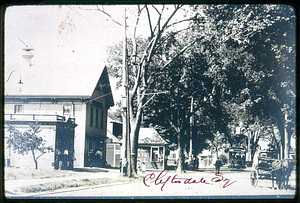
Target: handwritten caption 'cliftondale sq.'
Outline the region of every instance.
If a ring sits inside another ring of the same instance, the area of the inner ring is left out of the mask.
[[[223,183],[222,188],[225,188],[238,181],[232,181],[229,179],[224,177],[222,173],[217,174],[216,172],[214,177],[209,180],[210,179],[204,179],[203,177],[199,179],[197,179],[186,177],[179,177],[178,174],[168,176],[168,171],[164,170],[163,170],[156,176],[154,172],[145,176],[143,179],[143,182],[145,186],[150,187],[151,184],[157,185],[161,185],[161,191],[163,191],[163,189],[167,183],[174,184],[203,184],[212,185],[217,182]]]

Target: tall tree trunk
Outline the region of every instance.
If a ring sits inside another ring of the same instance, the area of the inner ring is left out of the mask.
[[[182,173],[184,169],[183,167],[184,165],[184,158],[183,149],[182,134],[181,129],[180,132],[177,133],[177,142],[178,140],[177,155],[178,158],[177,163],[177,167],[176,172],[178,173]]]
[[[131,130],[130,134],[131,144],[131,172],[132,176],[136,176],[137,174],[137,170],[138,150],[138,145],[139,133],[141,125],[142,119],[142,105],[143,105],[145,101],[145,98],[144,91],[141,95],[139,89],[137,96],[138,96],[139,104],[137,108],[137,111],[134,115],[133,110],[134,103],[133,100],[133,96],[135,95],[131,95],[130,100],[131,101],[129,105],[130,107],[130,126]],[[137,93],[136,91],[135,94]]]
[[[190,140],[189,155],[189,164],[192,164],[193,156],[193,96],[191,99],[191,105],[190,110],[191,114],[190,119]]]
[[[288,126],[287,121],[288,123],[288,117],[287,110],[285,110],[284,121],[285,122],[284,125],[284,144],[285,142],[284,147],[284,159],[288,159],[289,155],[289,138],[287,130]]]
[[[251,158],[251,149],[250,151],[251,143],[251,131],[248,131],[247,133],[248,137],[247,142],[248,140],[247,147],[247,161],[249,161],[253,162],[253,160]]]
[[[131,125],[132,129],[131,134],[131,167],[132,175],[135,176],[137,175],[137,168],[138,150],[138,142],[140,126],[141,123],[140,122],[136,122],[135,119],[131,119]]]
[[[257,134],[255,131],[253,136],[255,137],[254,138],[252,143],[251,154],[251,160],[253,161],[255,153],[256,153],[258,145],[259,137],[257,136],[255,136]]]
[[[279,159],[281,160],[282,159],[283,151],[282,142],[280,142],[279,145]]]

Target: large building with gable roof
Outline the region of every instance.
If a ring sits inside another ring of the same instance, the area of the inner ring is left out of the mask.
[[[62,65],[60,69],[43,66],[32,66],[23,71],[19,68],[12,69],[5,72],[5,87],[4,91],[5,97],[5,124],[11,124],[24,131],[28,127],[28,123],[38,122],[42,126],[42,130],[41,134],[48,143],[47,144],[53,146],[54,151],[46,154],[40,158],[41,166],[53,166],[58,156],[57,153],[61,154],[68,150],[67,154],[73,161],[72,165],[75,168],[90,166],[104,166],[105,162],[107,123],[107,112],[114,104],[108,73],[106,67],[99,67],[96,72],[94,67],[73,65],[67,67]],[[30,165],[25,163],[25,156],[21,157],[10,149],[6,149],[5,156],[8,165],[19,167]],[[73,125],[73,141],[67,138],[68,135],[61,132],[58,136],[58,123],[65,123],[67,126],[67,121]]]

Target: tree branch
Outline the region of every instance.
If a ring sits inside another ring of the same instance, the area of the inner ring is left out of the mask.
[[[183,6],[178,5],[178,7],[175,6],[175,8],[171,15],[168,17],[166,21],[162,27],[162,31],[166,28],[169,22],[173,17],[179,9],[180,8]]]
[[[159,11],[153,4],[152,6],[156,11],[159,15],[161,15],[161,11],[160,13]]]
[[[177,126],[176,128],[176,126],[169,118],[166,114],[167,113],[164,113],[166,118],[167,118],[168,121],[171,127],[178,133],[181,131],[179,130]]]
[[[134,29],[134,30],[133,34],[134,32],[133,36],[136,37],[136,32],[137,28],[140,18],[141,13],[142,11],[145,7],[144,6],[141,10],[139,5],[138,4],[138,12],[136,22]]]
[[[155,27],[153,31],[153,34],[156,30],[157,28],[157,33],[161,33],[160,28],[161,20],[163,11],[164,11],[165,6],[163,5],[161,12],[159,12],[157,8],[152,5],[153,9],[154,7],[157,12],[159,16]]]
[[[135,83],[133,88],[132,95],[133,95],[131,100],[133,100],[130,102],[133,102],[134,95],[136,94],[138,86],[139,86],[141,75],[141,67],[140,65],[137,69],[136,67],[137,67],[136,63],[137,51],[136,34],[137,25],[138,25],[142,9],[139,8],[139,5],[138,7],[138,13],[134,30],[134,33],[132,39],[133,44],[133,48],[134,64],[135,70],[137,73],[137,75],[135,79]]]
[[[150,30],[150,36],[152,39],[153,35],[153,31],[152,26],[151,19],[148,7],[147,6],[146,4],[145,7],[146,8],[148,21]]]
[[[175,22],[166,26],[166,29],[172,26],[179,24],[183,22],[187,22],[193,20],[193,18],[190,18],[186,19],[178,21]]]
[[[169,38],[174,36],[178,34],[183,31],[190,29],[192,28],[189,26],[188,27],[180,30],[178,30],[175,32],[171,32],[171,34],[170,34],[160,41],[159,46],[160,46],[165,43],[165,40],[166,42]]]
[[[121,26],[123,25],[114,19],[113,18],[111,15],[104,11],[104,8],[102,11],[98,6],[97,4],[96,6],[99,12],[100,11],[101,12],[110,18],[110,20],[111,20],[120,26]]]
[[[195,40],[184,47],[171,59],[162,67],[164,68],[171,64],[178,56],[182,54],[189,48],[195,44],[198,40],[198,39]]]
[[[42,152],[42,154],[36,157],[36,160],[38,160],[38,158],[39,158],[47,152]]]

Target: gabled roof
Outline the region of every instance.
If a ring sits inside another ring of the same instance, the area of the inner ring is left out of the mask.
[[[157,144],[166,145],[167,143],[158,133],[154,128],[151,128],[141,127],[139,133],[139,138],[138,143],[141,144]]]
[[[122,124],[122,123],[121,119],[117,117],[110,111],[108,111],[108,117],[110,120],[110,122]]]
[[[156,145],[167,145],[167,143],[158,133],[154,128],[148,128],[142,127],[140,128],[138,144]],[[107,132],[107,137],[113,140],[111,141],[115,143],[120,143],[121,145],[122,140],[117,138],[117,137],[112,134],[108,129]]]
[[[103,94],[107,94],[110,101],[110,105],[113,105],[113,100],[107,71],[105,66],[95,68],[95,65],[61,65],[61,67],[45,66],[33,65],[25,69],[17,68],[5,69],[5,87],[4,91],[6,96],[26,96],[59,97],[65,96],[68,97],[76,97],[80,96],[90,98],[94,95],[96,87],[100,85],[103,89]],[[10,73],[14,70],[17,70],[13,74],[9,77]],[[22,84],[18,84],[21,76]]]

